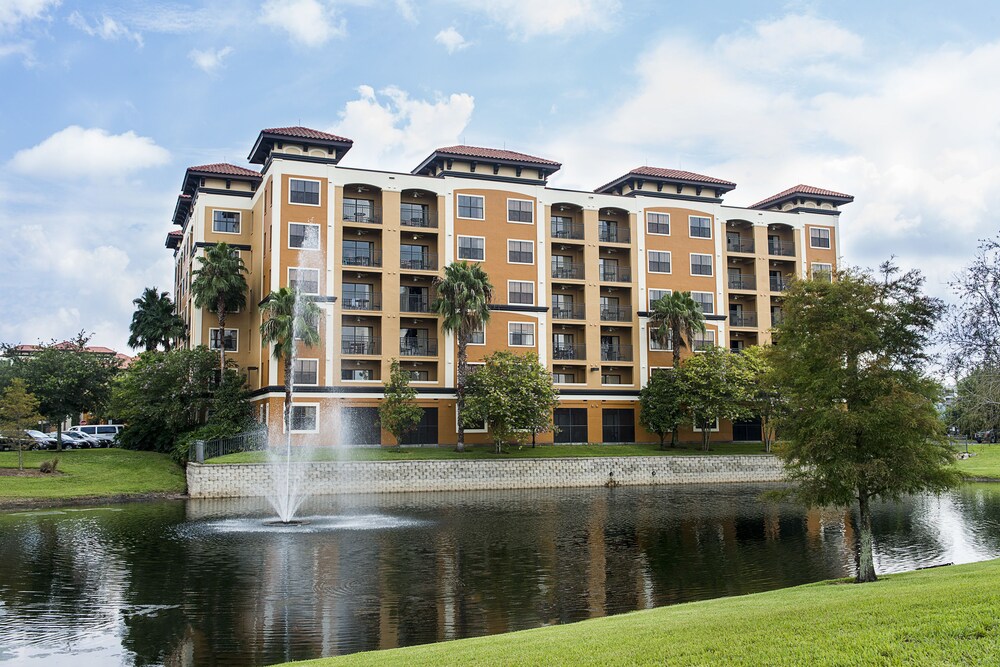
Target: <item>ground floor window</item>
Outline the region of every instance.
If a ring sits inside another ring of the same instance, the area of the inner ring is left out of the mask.
[[[291,432],[318,432],[318,406],[313,406],[292,405],[290,417]]]
[[[588,434],[588,417],[586,408],[555,408],[553,416],[554,423],[557,428],[554,438],[555,443],[585,443],[589,441]]]
[[[758,418],[753,420],[737,421],[733,421],[733,440],[738,441],[757,442],[762,441],[762,429],[761,420]]]
[[[412,430],[403,436],[401,444],[409,445],[424,444],[438,444],[438,408],[423,408],[423,414],[421,419],[416,428]]]
[[[346,445],[381,445],[381,427],[377,408],[371,407],[343,407],[341,411],[341,434],[342,442]]]
[[[602,409],[603,435],[603,441],[613,443],[635,442],[635,432],[634,427],[635,421],[633,409]]]

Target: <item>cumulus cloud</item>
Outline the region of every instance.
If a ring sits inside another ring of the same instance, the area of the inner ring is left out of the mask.
[[[268,0],[262,5],[259,20],[263,23],[286,31],[292,40],[310,47],[321,46],[332,38],[346,36],[346,21],[338,18],[330,5],[320,0]]]
[[[170,158],[170,152],[157,145],[152,138],[138,136],[132,130],[115,136],[100,128],[84,128],[73,125],[57,132],[35,146],[17,152],[7,165],[14,171],[22,174],[51,179],[66,177],[73,178],[86,177],[119,176],[142,169],[166,164]]]
[[[861,37],[831,21],[808,15],[789,15],[779,19],[754,23],[751,30],[720,37],[715,45],[723,59],[745,68],[770,71],[793,67],[801,67],[837,59],[855,60],[863,55],[863,41]]]
[[[397,11],[403,19],[410,23],[417,23],[417,19],[416,10],[412,1],[413,0],[396,0]]]
[[[450,55],[464,49],[470,45],[460,33],[456,30],[454,25],[440,31],[434,38],[436,42],[444,46]]]
[[[139,47],[143,46],[143,40],[142,35],[129,29],[120,22],[106,15],[102,16],[100,20],[95,20],[92,24],[77,11],[73,11],[66,20],[73,26],[91,36],[95,36],[107,41],[115,41],[119,39],[124,39],[135,42]]]
[[[215,73],[223,64],[223,60],[233,52],[232,47],[227,46],[220,49],[204,49],[206,50],[193,49],[189,52],[188,56],[195,66],[209,74]]]
[[[483,12],[492,20],[505,26],[513,36],[527,39],[535,36],[608,29],[613,23],[613,18],[622,4],[617,0],[546,0],[538,3],[522,0],[491,0],[485,3],[478,0],[453,0],[469,10]]]
[[[16,29],[22,23],[48,17],[48,11],[58,6],[61,0],[4,0],[0,5],[0,31]]]
[[[348,163],[360,166],[409,171],[435,148],[459,143],[459,138],[469,122],[475,105],[473,97],[465,93],[455,93],[437,98],[432,101],[413,99],[404,91],[396,87],[388,87],[376,93],[372,87],[365,85],[358,88],[359,98],[348,102],[340,115],[340,121],[329,131],[355,140],[354,147],[347,157]]]

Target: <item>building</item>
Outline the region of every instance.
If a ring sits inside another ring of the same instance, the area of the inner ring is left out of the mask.
[[[570,442],[655,440],[637,425],[637,394],[652,371],[671,365],[671,353],[650,341],[646,315],[650,303],[669,290],[690,290],[705,310],[709,331],[694,346],[726,345],[735,350],[769,341],[769,329],[781,315],[782,293],[792,277],[829,272],[836,267],[839,207],[854,200],[852,196],[800,184],[745,209],[724,205],[723,196],[737,186],[733,182],[684,171],[640,166],[591,192],[548,188],[547,179],[561,168],[559,162],[506,150],[458,146],[437,149],[409,174],[339,166],[352,140],[299,126],[261,130],[247,159],[260,171],[227,164],[197,165],[186,170],[166,246],[175,253],[175,301],[190,333],[190,344],[224,345],[249,376],[258,415],[280,434],[284,375],[259,338],[261,300],[280,286],[296,285],[321,305],[320,347],[298,351],[293,429],[297,441],[392,442],[378,427],[376,408],[392,357],[410,371],[426,416],[407,442],[450,444],[456,440],[455,406],[456,346],[430,311],[436,277],[456,259],[482,263],[497,290],[491,321],[470,347],[471,363],[501,348],[535,352],[552,372],[561,394],[556,440]],[[194,308],[190,288],[195,259],[205,247],[222,240],[238,248],[249,270],[249,308],[227,318],[227,330],[219,332],[214,315]],[[720,424],[719,440],[752,438],[753,425]],[[466,430],[468,442],[488,442],[487,432]]]

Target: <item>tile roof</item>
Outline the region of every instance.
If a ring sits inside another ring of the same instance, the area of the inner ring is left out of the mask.
[[[211,164],[188,167],[188,172],[200,172],[231,176],[260,178],[261,174],[256,171],[242,167],[226,163],[215,163]]]
[[[12,347],[11,351],[16,354],[26,354],[40,351],[45,348],[39,345],[22,344]],[[120,354],[109,348],[101,346],[88,346],[83,348],[85,352],[97,354],[117,355]],[[77,349],[75,344],[69,341],[64,341],[47,347],[60,350],[73,350]]]
[[[853,196],[846,194],[802,184],[798,184],[779,193],[753,204],[748,208],[760,208],[772,203],[797,194],[808,195],[813,195],[845,200],[845,203],[855,200]]]
[[[521,153],[507,150],[461,145],[439,148],[433,152],[477,158],[507,160],[519,162],[525,162],[556,167],[561,167],[560,163],[550,160]]]
[[[271,134],[299,138],[354,143],[351,139],[305,127],[299,126],[293,126],[289,127],[267,128],[262,130],[262,133]]]
[[[645,166],[641,166],[633,169],[621,176],[599,187],[594,191],[600,193],[629,176],[643,176],[662,179],[724,186],[728,190],[736,187],[736,183],[713,177],[682,170],[661,168]]]

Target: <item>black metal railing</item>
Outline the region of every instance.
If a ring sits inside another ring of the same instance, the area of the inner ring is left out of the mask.
[[[430,215],[429,213],[421,215],[405,215],[401,213],[401,219],[400,221],[402,226],[424,228],[438,228],[438,223],[435,217]]]
[[[755,245],[753,239],[747,240],[741,239],[737,240],[733,239],[727,239],[727,252],[751,253],[755,252]]]
[[[382,219],[380,208],[360,208],[356,209],[350,206],[345,206],[342,210],[342,217],[344,222],[370,224],[380,224]]]
[[[562,222],[552,221],[551,226],[551,237],[560,239],[581,240],[584,238],[584,227],[582,223],[574,222]]]
[[[782,292],[786,290],[789,286],[789,282],[785,278],[779,277],[770,277],[770,291]]]
[[[750,290],[754,290],[756,286],[755,275],[740,275],[738,276],[729,276],[728,281],[729,289]]]
[[[632,312],[630,308],[618,306],[601,306],[600,311],[600,317],[601,321],[625,322],[630,322],[632,319]]]
[[[630,243],[630,230],[626,227],[614,227],[610,228],[599,228],[599,242],[622,243]]]
[[[710,338],[695,338],[693,341],[693,349],[698,352],[702,352],[707,351],[715,347],[715,343],[714,339]]]
[[[794,243],[789,241],[772,241],[768,241],[768,254],[774,256],[786,256],[793,257],[795,254],[795,250]]]
[[[361,267],[382,267],[382,254],[381,250],[372,250],[367,252],[345,251],[342,257],[342,262],[344,266]]]
[[[557,263],[553,262],[551,267],[552,269],[552,278],[559,279],[575,279],[580,280],[584,279],[585,272],[583,263],[577,262],[572,262],[568,263],[564,262]]]
[[[630,267],[624,266],[604,266],[599,268],[599,278],[601,281],[616,282],[631,282],[631,274]]]
[[[552,315],[553,319],[568,320],[581,320],[585,319],[586,307],[582,304],[578,305],[565,306],[557,305],[552,307]]]
[[[265,425],[260,425],[249,431],[231,436],[207,441],[198,440],[194,441],[188,452],[189,461],[202,463],[206,460],[234,453],[249,451],[258,451],[268,449],[268,431]]]
[[[756,327],[758,322],[757,313],[749,312],[751,313],[730,313],[729,320],[732,327]]]
[[[377,311],[381,310],[381,293],[372,293],[370,294],[344,294],[341,299],[340,303],[343,310],[354,310]]]
[[[610,345],[606,345],[602,344],[601,349],[601,361],[631,361],[633,357],[632,345],[628,344]]]
[[[573,344],[553,343],[552,360],[586,360],[586,346],[583,344]]]
[[[436,356],[438,353],[438,346],[437,339],[423,338],[400,337],[400,356]]]
[[[438,269],[438,259],[436,253],[426,253],[421,255],[416,255],[402,256],[400,260],[400,268],[406,270],[412,270],[433,271]]]
[[[433,297],[429,295],[400,295],[400,311],[411,313],[426,313],[430,312],[431,303],[433,302]]]
[[[353,355],[381,355],[381,339],[377,337],[344,336],[342,340],[341,350],[342,354]]]

